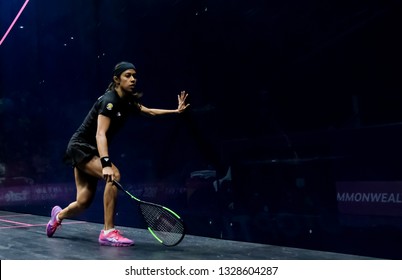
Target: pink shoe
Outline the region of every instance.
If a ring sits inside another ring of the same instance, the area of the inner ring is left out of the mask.
[[[54,206],[51,212],[51,218],[47,225],[46,230],[46,232],[48,237],[52,237],[58,227],[61,226],[61,222],[57,221],[57,216],[62,209],[58,206]]]
[[[129,239],[122,236],[118,230],[114,230],[107,234],[104,233],[104,230],[101,230],[98,241],[99,241],[100,245],[107,246],[112,246],[125,247],[134,245],[134,241]]]

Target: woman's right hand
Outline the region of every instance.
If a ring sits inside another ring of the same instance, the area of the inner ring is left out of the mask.
[[[115,179],[114,177],[114,173],[112,167],[104,167],[102,170],[103,177],[106,181],[107,182],[111,182]]]

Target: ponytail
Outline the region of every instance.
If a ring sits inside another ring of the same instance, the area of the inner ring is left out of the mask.
[[[116,83],[115,82],[111,82],[108,86],[106,90],[106,92],[109,91],[114,90],[116,86]]]

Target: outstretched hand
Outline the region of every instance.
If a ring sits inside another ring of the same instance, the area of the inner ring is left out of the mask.
[[[185,111],[190,104],[186,104],[185,102],[188,95],[185,91],[181,91],[180,95],[178,95],[178,113],[181,113]]]

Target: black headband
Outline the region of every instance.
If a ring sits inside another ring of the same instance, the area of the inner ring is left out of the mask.
[[[115,68],[114,67],[113,76],[121,77],[119,76],[125,71],[129,69],[133,69],[136,70],[135,66],[131,63],[127,62],[122,62],[118,64],[117,64]]]

